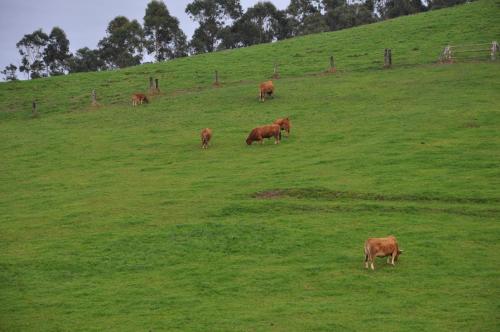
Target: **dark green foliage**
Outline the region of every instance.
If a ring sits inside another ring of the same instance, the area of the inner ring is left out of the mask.
[[[239,0],[195,0],[188,4],[185,11],[191,18],[199,23],[199,27],[194,32],[190,45],[191,53],[197,54],[209,52],[213,52],[221,42],[224,34],[224,29],[228,26],[227,21],[231,19],[236,20],[242,15],[242,9]]]
[[[244,15],[234,23],[234,29],[238,38],[238,42],[240,46],[246,46],[263,43],[267,43],[277,39],[279,28],[278,11],[274,5],[270,2],[259,2],[252,7],[248,8]]]
[[[69,73],[86,72],[97,71],[106,69],[105,62],[101,59],[99,50],[92,50],[87,47],[83,47],[85,48],[78,49],[74,55],[72,55],[68,61]]]
[[[344,6],[348,4],[348,1],[346,0],[322,0],[323,7],[325,11],[329,11],[334,10],[339,7]]]
[[[143,31],[141,25],[135,20],[129,21],[125,16],[118,16],[109,23],[107,30],[107,36],[98,42],[101,58],[109,68],[122,68],[139,64],[142,59],[142,52],[144,48],[143,41]]]
[[[329,31],[330,29],[327,23],[326,16],[319,13],[315,13],[304,18],[303,22],[299,25],[295,31],[296,35],[305,35],[309,34],[322,32]]]
[[[68,69],[68,61],[70,57],[69,50],[69,41],[66,36],[65,32],[59,27],[54,27],[51,32],[45,49],[43,58],[44,62],[48,69],[51,76],[55,76],[65,74]]]
[[[45,65],[43,59],[44,50],[50,37],[41,30],[43,29],[39,29],[30,34],[26,34],[16,45],[22,58],[19,70],[26,73],[28,77],[34,79],[44,76]]]
[[[322,4],[320,0],[291,0],[289,5],[286,10],[292,21],[294,35],[301,35],[326,31],[329,30],[324,21],[324,18],[322,14]]]
[[[348,4],[337,6],[327,11],[325,16],[325,20],[329,30],[334,31],[352,27],[360,25],[372,23],[376,21],[375,16],[369,8],[370,7],[363,4],[354,3],[349,5]]]
[[[13,81],[17,80],[17,77],[16,72],[18,68],[13,64],[9,64],[11,65],[6,66],[4,70],[0,72],[4,75],[4,80],[7,81]]]
[[[382,18],[386,19],[391,18],[407,15],[418,13],[426,10],[426,6],[423,4],[422,0],[379,0],[377,4],[377,8]]]
[[[162,61],[167,59],[171,59],[188,55],[187,54],[187,46],[186,37],[182,30],[179,27],[179,22],[177,18],[171,16],[166,6],[163,2],[154,0],[148,3],[144,18],[144,34],[146,42],[146,48],[149,54],[154,53],[156,61]]]
[[[429,5],[427,6],[431,9],[437,9],[454,6],[456,5],[466,3],[471,1],[469,0],[429,0]]]

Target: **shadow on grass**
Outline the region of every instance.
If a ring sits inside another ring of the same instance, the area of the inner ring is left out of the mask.
[[[255,198],[262,199],[270,199],[289,198],[323,200],[331,201],[341,199],[363,200],[376,201],[388,201],[411,202],[437,202],[463,204],[481,204],[500,203],[500,198],[490,197],[485,198],[477,197],[450,197],[427,195],[386,195],[374,193],[360,193],[345,191],[335,191],[324,188],[290,188],[288,189],[275,189],[258,192],[251,195]]]

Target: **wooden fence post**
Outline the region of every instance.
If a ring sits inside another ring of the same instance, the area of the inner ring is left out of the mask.
[[[219,75],[217,70],[215,70],[215,79],[214,86],[218,86],[220,85],[219,80]]]
[[[38,116],[37,107],[36,101],[34,99],[32,102],[32,117],[34,117]]]
[[[335,73],[336,71],[335,63],[333,55],[331,56],[330,57],[330,65],[329,72],[331,73]]]
[[[279,79],[280,77],[278,70],[278,65],[276,62],[274,65],[274,69],[273,78],[275,79]]]
[[[97,103],[96,96],[96,91],[97,90],[93,89],[91,94],[92,100],[92,106],[94,107],[98,105]]]
[[[499,51],[499,45],[497,41],[493,41],[491,46],[491,50],[490,57],[491,55],[491,60],[494,61],[496,60],[496,55]]]
[[[156,78],[155,81],[155,92],[158,93],[160,92],[159,85],[159,79]]]
[[[388,68],[392,67],[392,50],[388,48],[387,47],[384,51],[384,68]]]
[[[153,84],[153,77],[150,76],[149,79],[149,89],[152,91],[154,87]]]

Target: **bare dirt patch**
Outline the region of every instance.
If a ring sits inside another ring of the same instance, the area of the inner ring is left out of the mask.
[[[270,190],[268,191],[258,192],[253,195],[254,198],[263,199],[275,199],[280,198],[284,196],[287,196],[280,190]]]

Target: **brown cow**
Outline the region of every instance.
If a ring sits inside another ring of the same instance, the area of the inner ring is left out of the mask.
[[[281,133],[279,125],[272,124],[254,128],[250,133],[246,141],[247,144],[250,145],[255,141],[259,141],[260,144],[262,144],[264,138],[269,138],[274,137],[275,141],[275,144],[279,144],[281,137]]]
[[[147,103],[149,102],[147,97],[145,94],[139,93],[137,93],[132,95],[132,105],[135,106],[140,105],[138,104],[143,104],[143,102]]]
[[[368,268],[369,262],[371,265],[371,269],[374,270],[374,261],[376,257],[385,257],[389,256],[386,263],[390,263],[395,266],[395,261],[397,261],[399,256],[403,251],[399,249],[397,241],[394,236],[390,236],[385,238],[370,238],[366,241],[364,246],[365,258],[365,268]]]
[[[271,96],[273,96],[274,90],[273,82],[270,80],[271,81],[267,81],[260,84],[260,101],[264,101],[266,95]]]
[[[201,133],[202,149],[208,149],[208,144],[212,136],[212,130],[209,128],[204,128]]]
[[[279,118],[274,121],[273,124],[275,124],[279,125],[281,130],[285,130],[287,133],[287,137],[288,137],[290,133],[291,123],[288,117],[284,118]]]

